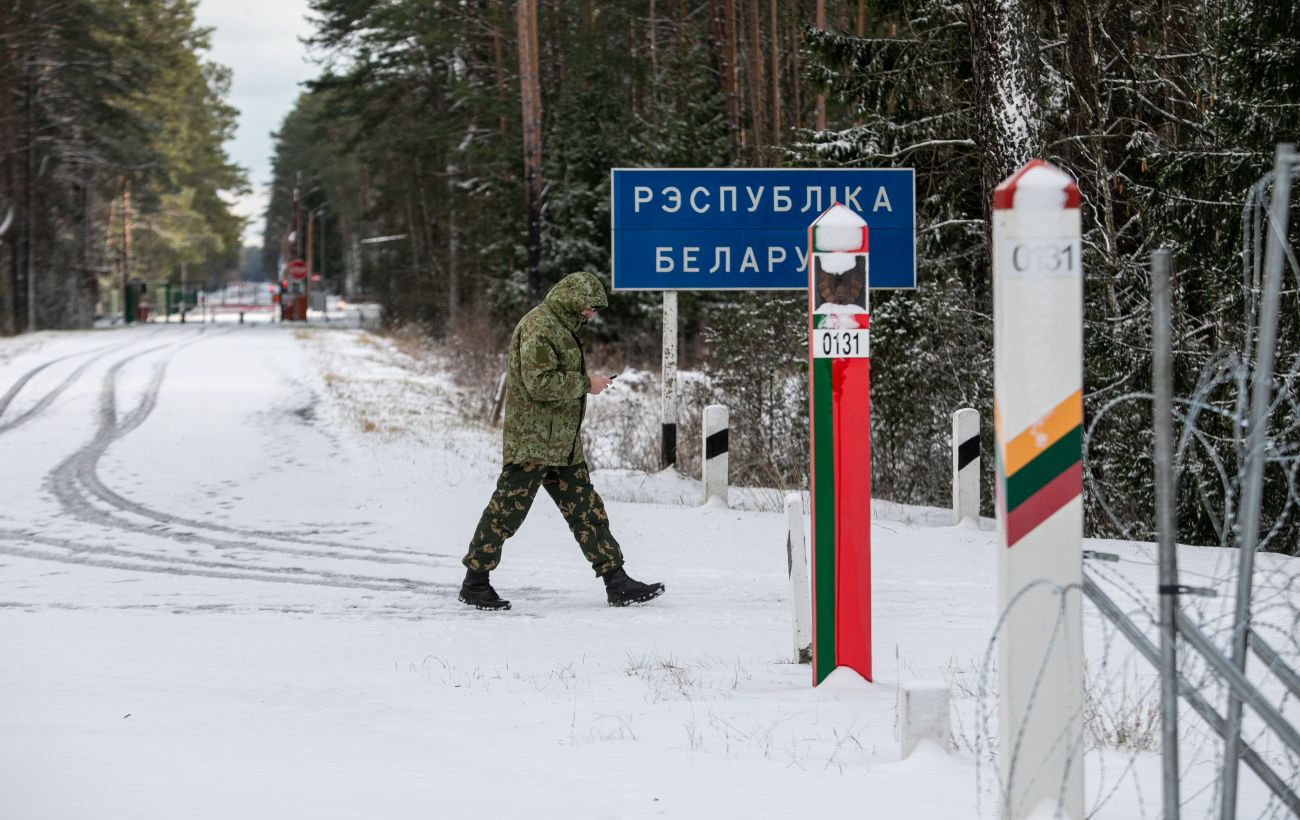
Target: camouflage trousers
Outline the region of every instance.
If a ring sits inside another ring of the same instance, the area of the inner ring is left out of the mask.
[[[621,548],[610,532],[608,517],[601,499],[591,483],[586,463],[569,466],[550,466],[534,463],[515,463],[504,466],[493,495],[483,513],[462,563],[469,569],[491,572],[500,562],[504,542],[513,535],[523,523],[539,487],[543,488],[559,508],[584,555],[599,576],[624,564]]]

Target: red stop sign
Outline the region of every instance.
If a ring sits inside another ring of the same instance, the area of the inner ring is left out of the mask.
[[[296,280],[302,280],[307,277],[308,269],[304,260],[291,260],[286,267],[286,271],[289,277]]]

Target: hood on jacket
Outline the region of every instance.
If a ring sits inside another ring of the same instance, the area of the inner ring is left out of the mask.
[[[609,304],[603,285],[595,275],[586,271],[578,271],[566,276],[550,289],[542,301],[549,308],[568,326],[573,330],[583,323],[582,311],[588,308],[604,309]]]

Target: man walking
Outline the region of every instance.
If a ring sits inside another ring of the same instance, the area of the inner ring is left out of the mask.
[[[604,581],[610,607],[648,601],[665,592],[663,583],[646,584],[631,579],[624,570],[622,550],[612,535],[603,502],[591,484],[580,434],[587,394],[600,395],[613,379],[587,373],[579,333],[595,311],[608,305],[603,284],[590,272],[576,272],[565,277],[548,292],[541,304],[524,316],[513,330],[508,353],[503,440],[503,468],[494,493],[482,515],[463,562],[467,569],[458,600],[482,610],[508,610],[511,603],[500,598],[489,582],[489,573],[499,564],[504,543],[522,525],[539,487],[545,489],[562,513],[585,557]]]

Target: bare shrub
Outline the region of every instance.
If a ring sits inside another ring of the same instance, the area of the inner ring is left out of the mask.
[[[488,423],[500,379],[506,368],[506,355],[510,334],[499,326],[483,320],[475,311],[464,311],[452,325],[445,346],[440,350],[450,368],[450,375],[458,390],[458,406],[463,416],[469,421],[477,423]]]
[[[807,382],[807,309],[806,296],[765,293],[745,293],[711,311],[705,337],[709,352],[708,372],[717,396],[729,407],[731,424],[729,464],[733,485],[774,488],[782,490],[808,487],[809,444]]]
[[[1099,686],[1091,673],[1086,675],[1083,713],[1085,733],[1090,747],[1137,751],[1154,751],[1159,747],[1161,722],[1159,693],[1156,678],[1141,679],[1135,671],[1130,675],[1122,676],[1118,682],[1113,680]]]

